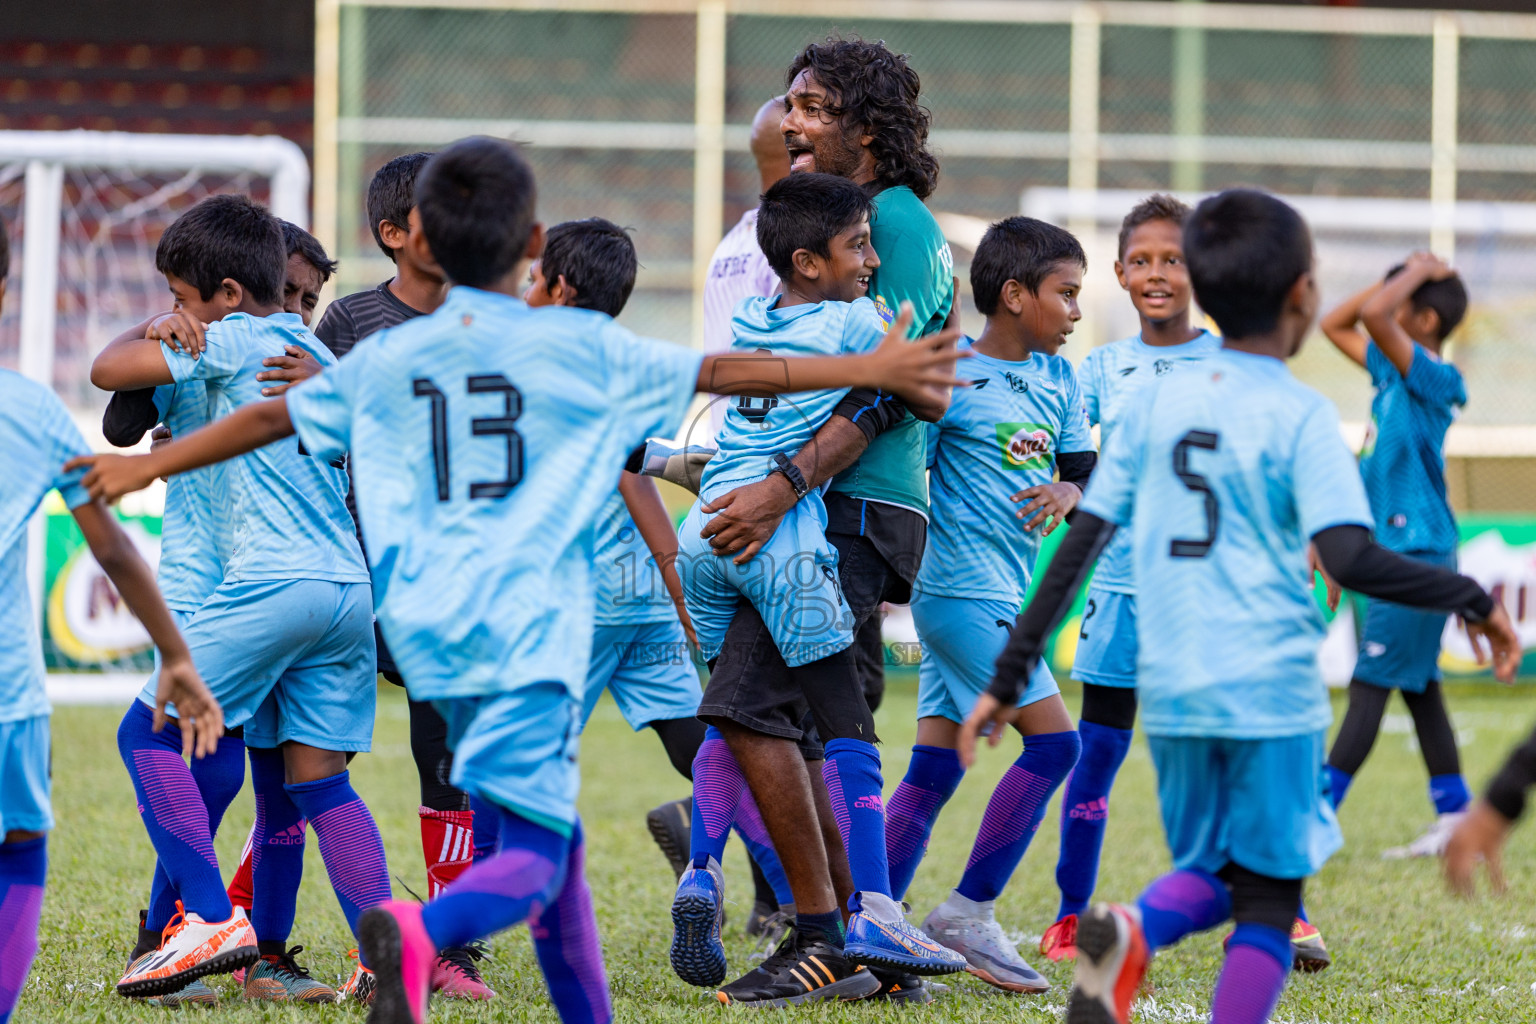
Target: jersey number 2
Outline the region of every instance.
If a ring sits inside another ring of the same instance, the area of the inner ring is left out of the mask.
[[[1172,459],[1174,472],[1188,490],[1203,495],[1206,520],[1206,535],[1199,539],[1173,539],[1170,544],[1170,556],[1181,558],[1203,558],[1208,554],[1217,537],[1220,517],[1219,502],[1206,477],[1190,468],[1190,449],[1218,450],[1219,434],[1211,431],[1189,430],[1175,446]]]
[[[504,401],[502,415],[473,418],[470,423],[472,436],[503,436],[506,444],[506,475],[502,480],[471,482],[469,489],[470,499],[496,499],[504,497],[521,481],[523,470],[523,440],[514,425],[522,413],[521,393],[501,374],[468,375],[465,388],[469,394],[501,394]],[[428,398],[430,402],[431,438],[437,498],[441,503],[451,500],[451,470],[447,421],[448,413],[448,397],[430,378],[413,379],[413,396]]]

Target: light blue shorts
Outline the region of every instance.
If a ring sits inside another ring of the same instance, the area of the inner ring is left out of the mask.
[[[1135,596],[1096,588],[1089,584],[1071,676],[1081,682],[1111,687],[1134,688],[1136,684],[1136,665],[1138,653]]]
[[[1161,812],[1175,868],[1216,872],[1230,861],[1255,873],[1281,879],[1303,878],[1314,874],[1344,844],[1328,792],[1328,777],[1325,770],[1326,730],[1299,736],[1256,740],[1149,736],[1148,743],[1156,771]]]
[[[577,822],[576,802],[580,780],[577,760],[582,704],[564,683],[547,681],[484,697],[450,698],[431,702],[448,725],[448,744],[454,755],[450,781],[452,785],[570,838]]]
[[[656,721],[695,717],[702,694],[699,680],[680,621],[675,618],[661,622],[595,627],[590,667],[586,682],[582,721],[583,729],[606,688],[610,692],[629,726],[637,731]]]
[[[1365,599],[1364,624],[1354,678],[1378,687],[1422,694],[1430,681],[1442,679],[1438,662],[1442,639],[1448,615],[1443,612],[1413,608],[1374,599]],[[1457,566],[1456,554],[1413,553],[1404,556],[1454,571]]]
[[[313,580],[225,582],[181,628],[196,667],[223,710],[227,729],[244,725],[246,745],[269,748],[290,740],[332,751],[369,751],[377,699],[371,591],[367,583],[344,584]],[[158,668],[141,692],[140,701],[152,706],[158,679]]]
[[[922,647],[919,674],[918,718],[939,716],[963,724],[979,697],[992,682],[996,660],[1005,646],[1019,611],[1017,604],[1011,601],[950,597],[917,592],[911,602],[911,613]],[[1043,659],[1039,660],[1017,705],[1022,707],[1059,693],[1059,688]]]
[[[0,724],[0,840],[9,831],[48,831],[54,827],[50,798],[50,719],[48,715],[41,715]]]
[[[825,510],[819,495],[808,495],[793,507],[758,554],[744,565],[736,566],[730,556],[716,556],[699,532],[712,517],[704,515],[697,500],[679,530],[679,567],[688,608],[705,660],[717,657],[740,600],[749,600],[758,610],[787,666],[794,667],[823,659],[852,645],[852,618],[838,579],[837,553],[825,536]]]

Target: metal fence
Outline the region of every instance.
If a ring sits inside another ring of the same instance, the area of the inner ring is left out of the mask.
[[[341,289],[370,285],[391,273],[362,217],[362,194],[372,170],[396,154],[481,132],[523,140],[538,175],[543,220],[600,214],[634,228],[643,269],[626,321],[639,330],[685,342],[698,337],[703,266],[724,228],[756,199],[757,177],[746,150],[746,124],[760,103],[784,89],[784,69],[804,44],[838,32],[885,40],[920,72],[942,173],[929,205],[949,223],[1017,214],[1030,190],[1058,190],[1074,201],[1052,207],[1085,239],[1091,259],[1083,339],[1102,343],[1124,324],[1126,309],[1112,276],[1114,220],[1098,214],[1104,196],[1176,189],[1193,193],[1241,183],[1370,209],[1365,200],[1412,200],[1412,215],[1396,224],[1340,219],[1322,264],[1325,302],[1422,245],[1463,257],[1476,313],[1458,353],[1473,392],[1465,423],[1485,429],[1470,449],[1536,456],[1536,373],[1536,205],[1536,123],[1528,108],[1536,89],[1536,16],[1192,3],[895,0],[318,0],[315,148],[316,229],[342,260]],[[1364,418],[1369,386],[1318,342],[1297,369],[1338,401],[1348,421]],[[970,255],[954,235],[961,274]]]

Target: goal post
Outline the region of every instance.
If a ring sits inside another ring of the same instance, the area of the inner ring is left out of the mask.
[[[13,249],[11,302],[0,313],[0,363],[59,392],[90,438],[98,434],[90,422],[104,399],[89,388],[86,373],[90,358],[112,337],[163,307],[164,287],[153,267],[154,244],[175,216],[202,197],[219,192],[249,192],[264,200],[275,215],[308,228],[310,167],[301,147],[282,137],[75,131],[0,131],[0,213],[8,223]],[[41,510],[28,527],[28,589],[40,630],[44,624],[48,515]],[[61,343],[69,346],[63,366],[59,360]]]

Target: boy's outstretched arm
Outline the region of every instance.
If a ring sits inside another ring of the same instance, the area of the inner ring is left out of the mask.
[[[147,487],[156,477],[168,476],[231,459],[293,434],[294,428],[288,413],[286,396],[268,401],[248,405],[184,438],[172,442],[144,456],[94,455],[76,457],[66,464],[66,470],[89,467],[82,484],[94,499],[114,502],[124,495]]]
[[[676,530],[653,480],[625,470],[621,475],[619,489],[628,510],[653,557],[667,589],[689,642],[696,645],[697,639],[685,605],[682,587],[677,568],[678,543]]]
[[[1321,330],[1341,353],[1361,366],[1366,366],[1367,354],[1370,339],[1359,327],[1362,307],[1381,290],[1381,283],[1377,282],[1350,297],[1323,316],[1319,323]]]
[[[166,722],[165,705],[169,702],[176,706],[183,739],[183,756],[203,757],[213,753],[224,730],[223,711],[201,680],[186,645],[158,589],[152,573],[129,538],[107,508],[96,501],[77,506],[72,512],[94,557],[150,635],[161,656],[161,667],[155,701],[154,730],[159,732]]]
[[[1520,745],[1512,750],[1503,766],[1489,783],[1482,798],[1471,807],[1453,833],[1444,853],[1444,871],[1449,885],[1458,894],[1471,897],[1475,890],[1474,878],[1477,861],[1486,862],[1491,887],[1496,894],[1505,889],[1501,863],[1501,851],[1514,826],[1526,810],[1526,796],[1532,785],[1536,785],[1536,731]]]
[[[108,344],[92,363],[91,378],[93,385],[106,391],[121,391],[141,389],[175,382],[160,347],[162,342],[197,359],[205,347],[206,326],[184,313],[173,311],[153,317],[143,328],[124,333]]]
[[[1414,359],[1415,342],[1397,322],[1395,313],[1423,283],[1434,280],[1443,280],[1455,275],[1455,271],[1439,257],[1427,252],[1415,252],[1408,257],[1403,270],[1380,286],[1376,293],[1362,307],[1360,317],[1371,337],[1405,379],[1408,375]]]
[[[959,329],[950,329],[909,342],[905,339],[913,315],[908,303],[874,351],[855,355],[816,357],[789,357],[755,354],[722,354],[706,356],[699,372],[698,390],[720,394],[767,395],[803,391],[860,387],[889,390],[911,403],[930,405],[942,400],[941,395],[951,387],[965,384],[954,376]]]

